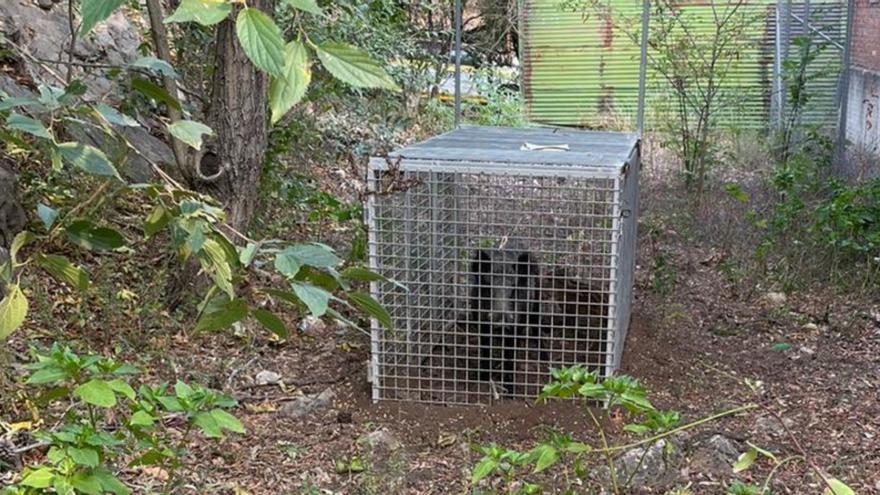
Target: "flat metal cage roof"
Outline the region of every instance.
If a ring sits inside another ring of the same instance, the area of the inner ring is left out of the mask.
[[[586,131],[549,127],[515,128],[475,126],[463,126],[457,129],[389,153],[389,160],[371,159],[371,169],[385,170],[394,165],[405,171],[450,171],[468,173],[495,173],[510,174],[529,173],[543,175],[594,175],[611,176],[621,174],[632,156],[639,140],[637,133]]]

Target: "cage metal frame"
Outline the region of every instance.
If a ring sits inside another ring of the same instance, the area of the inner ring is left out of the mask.
[[[468,227],[468,220],[439,218],[445,210],[439,202],[438,177],[450,177],[467,188],[469,180],[485,180],[486,184],[516,180],[573,181],[572,191],[581,192],[588,190],[584,185],[604,181],[611,185],[609,198],[603,203],[610,208],[607,214],[595,218],[610,220],[607,260],[607,287],[597,292],[606,294],[601,353],[585,350],[573,352],[573,356],[586,356],[593,368],[608,377],[619,366],[630,317],[635,251],[636,222],[638,209],[639,141],[637,134],[613,133],[587,133],[591,139],[624,138],[626,144],[615,153],[552,154],[528,155],[533,163],[508,159],[510,153],[494,151],[481,152],[478,146],[470,150],[448,150],[439,153],[435,148],[421,153],[418,146],[394,153],[388,158],[373,158],[369,161],[365,213],[368,228],[368,254],[371,269],[389,276],[395,275],[384,257],[395,248],[381,236],[380,222],[387,220],[379,210],[396,195],[411,222],[415,222],[415,208],[421,207],[429,212],[434,238],[428,255],[430,267],[420,272],[436,275],[442,262],[446,275],[460,282],[467,276],[464,266],[470,257],[461,255],[461,250],[472,253],[474,239],[460,233],[453,234],[457,253],[451,266],[443,256],[434,256],[439,248],[436,239],[438,224],[445,228]],[[557,358],[552,362],[530,363],[515,356],[516,366],[522,364],[538,366],[538,371],[524,371],[525,380],[521,380],[517,369],[500,390],[490,378],[489,385],[468,375],[480,371],[472,365],[473,355],[467,354],[466,365],[425,365],[426,360],[447,359],[447,352],[424,351],[424,345],[453,349],[456,357],[462,347],[466,352],[475,352],[474,344],[444,341],[455,331],[473,339],[478,335],[471,328],[449,331],[468,306],[461,301],[468,296],[456,295],[451,307],[430,303],[426,307],[409,301],[402,303],[391,300],[387,283],[375,281],[371,283],[371,295],[386,305],[397,323],[404,323],[405,340],[390,339],[375,318],[371,323],[371,358],[369,368],[373,400],[407,400],[448,404],[484,404],[500,398],[530,398],[539,390],[530,380],[539,374],[544,382],[549,364],[570,365],[581,363],[576,359]],[[411,189],[387,195],[380,183],[389,175],[407,180],[428,176],[427,192],[415,192]],[[443,285],[435,281],[424,282],[412,274],[421,270],[407,265],[402,283],[414,283],[419,294],[415,298],[425,297],[424,288],[428,284],[428,298],[443,296],[432,284]],[[590,333],[596,329],[587,324],[585,338],[539,337],[552,344],[593,346]],[[406,225],[396,231],[403,239],[390,243],[420,248],[424,245],[414,241],[414,227]],[[402,317],[399,311],[405,305],[404,311],[422,311],[424,328],[414,328],[412,317]],[[540,352],[544,343],[539,343],[537,348],[514,343],[514,354]],[[565,332],[572,331],[571,325],[542,324],[542,328]],[[506,131],[519,136],[525,131],[493,128],[492,133],[503,136]],[[457,133],[479,133],[481,128],[465,129],[443,134],[439,138]],[[454,376],[426,377],[428,372],[452,372]],[[541,317],[567,318],[571,315],[558,311]],[[386,348],[394,343],[407,346],[405,351]],[[539,236],[531,241],[552,242],[558,239]],[[406,364],[384,362],[386,358],[407,360]],[[441,341],[420,342],[425,334],[429,340],[439,336]],[[454,207],[452,214],[469,214]],[[601,364],[592,360],[594,354],[601,356]],[[409,375],[396,370],[394,366],[402,366]],[[553,136],[553,130],[547,130],[543,137]],[[574,268],[583,269],[588,266],[575,263]],[[548,188],[533,187],[539,194]],[[505,339],[502,349],[505,353],[509,348]],[[409,361],[414,357],[420,361],[414,365]],[[526,225],[522,228],[539,228],[535,225]],[[547,254],[542,247],[536,253]],[[596,283],[599,279],[594,277],[589,283]],[[414,331],[419,334],[413,344]],[[559,351],[564,357],[570,351]],[[438,331],[437,325],[447,325]]]

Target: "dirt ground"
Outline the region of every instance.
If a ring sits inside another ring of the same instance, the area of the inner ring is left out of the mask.
[[[647,240],[648,224],[655,230],[659,218],[669,218],[670,203],[648,197],[644,202],[633,316],[621,370],[640,379],[650,388],[655,406],[680,411],[686,422],[760,399],[785,418],[785,429],[760,412],[714,421],[677,440],[682,455],[670,475],[635,486],[631,493],[664,493],[668,488],[688,486],[692,494],[723,494],[731,480],[762,481],[772,466],[766,459],[744,474],[732,475],[729,458],[708,463],[694,446],[716,435],[723,435],[742,453],[750,442],[783,456],[798,453],[790,432],[816,465],[846,482],[861,495],[880,494],[880,300],[875,293],[848,294],[834,288],[810,288],[771,302],[767,296],[771,288],[753,287],[746,291],[729,280],[723,258],[711,242],[698,242],[671,223],[661,222],[663,234]],[[373,404],[367,380],[368,336],[327,323],[315,324],[286,343],[273,341],[257,330],[239,336],[189,333],[184,329],[165,328],[151,316],[141,321],[146,341],[131,344],[145,352],[122,351],[159,378],[193,380],[229,392],[241,402],[237,411],[248,432],[217,444],[197,443],[191,447],[195,468],[187,474],[186,492],[228,494],[471,494],[470,471],[479,457],[472,446],[494,442],[511,448],[529,449],[551,426],[589,442],[596,439],[589,421],[574,403],[541,405],[525,402],[502,402],[491,406],[449,407],[392,402]],[[821,494],[820,482],[803,463],[793,462],[778,470],[773,494]],[[295,419],[281,413],[287,402],[329,390],[334,396],[329,406]],[[658,290],[655,258],[659,249],[674,267],[674,285],[668,290]],[[163,483],[163,472],[128,472],[147,494]],[[254,376],[265,369],[282,375],[280,384],[257,385]],[[755,397],[742,380],[763,381],[764,397]],[[338,474],[337,463],[349,465],[354,458],[364,469]],[[113,339],[80,331],[79,338],[109,343]],[[13,339],[12,347],[23,356],[27,343]],[[544,476],[550,494],[561,482]],[[577,493],[601,493],[596,487],[584,486]],[[58,332],[46,330],[43,337],[54,339]],[[614,434],[616,440],[627,441],[625,434]]]
[[[194,341],[176,341],[171,353],[178,369],[200,369],[201,379],[234,392],[242,405],[240,412],[249,434],[194,452],[200,464],[192,479],[194,492],[227,493],[237,487],[251,493],[377,493],[432,494],[469,493],[469,471],[479,457],[471,445],[492,443],[524,449],[533,446],[549,425],[589,441],[594,435],[586,417],[574,404],[537,405],[525,402],[505,402],[487,407],[448,407],[401,403],[372,403],[366,377],[368,338],[327,325],[312,329],[305,338],[282,345],[254,341],[243,348],[217,338],[194,337]],[[860,495],[880,492],[880,300],[838,293],[835,289],[812,289],[771,304],[760,289],[745,297],[726,280],[713,249],[696,245],[671,230],[662,238],[677,269],[673,293],[661,297],[652,288],[650,266],[655,246],[642,242],[632,323],[625,349],[622,371],[641,379],[652,391],[656,406],[679,410],[686,422],[757,400],[742,380],[763,381],[764,401],[783,416],[787,427],[816,465],[850,484]],[[730,480],[762,481],[772,465],[766,460],[742,475],[734,476],[726,463],[708,470],[686,447],[719,433],[745,452],[748,441],[783,456],[797,453],[789,433],[760,412],[710,423],[681,440],[685,456],[671,478],[633,488],[632,493],[660,493],[672,486],[689,486],[692,494],[724,493]],[[773,493],[802,494],[822,492],[819,480],[800,462],[780,468]],[[302,394],[315,394],[330,389],[336,394],[331,406],[298,419],[285,418],[278,412],[285,401]],[[253,376],[264,369],[283,375],[283,386],[254,386]],[[357,458],[365,464],[363,472],[337,474],[335,464]],[[378,430],[383,442],[373,449],[365,438]],[[587,486],[582,493],[597,493]]]

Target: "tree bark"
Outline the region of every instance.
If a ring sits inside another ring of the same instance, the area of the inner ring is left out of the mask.
[[[250,62],[237,40],[233,16],[219,24],[215,42],[215,62],[208,122],[216,135],[206,143],[205,151],[197,161],[196,188],[210,194],[223,203],[228,215],[227,220],[230,225],[241,232],[245,232],[257,207],[257,193],[264,157],[268,144],[268,77]],[[248,5],[271,13],[275,0],[252,0]]]
[[[14,238],[26,225],[27,219],[19,199],[18,180],[13,168],[6,164],[12,162],[0,151],[0,268],[9,258],[8,250]],[[0,278],[0,298],[5,297],[5,282]]]

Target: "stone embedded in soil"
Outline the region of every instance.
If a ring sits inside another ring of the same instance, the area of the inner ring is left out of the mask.
[[[39,7],[45,10],[48,10],[52,8],[54,4],[53,0],[38,0],[37,3]]]
[[[363,437],[364,442],[372,448],[377,449],[397,450],[402,446],[401,442],[391,434],[388,430],[383,428],[372,432]]]
[[[775,307],[779,307],[783,305],[787,302],[787,297],[784,293],[778,292],[768,292],[762,298],[764,302],[771,306]]]
[[[632,487],[662,489],[668,487],[675,483],[680,475],[678,467],[681,457],[681,450],[675,441],[671,441],[671,447],[667,446],[667,440],[660,440],[647,448],[647,453],[645,448],[634,449],[625,453],[615,461],[618,479],[627,479],[639,464],[640,460],[644,454],[644,459],[636,472],[632,477]],[[601,466],[596,469],[599,478],[604,481],[610,480],[607,466]]]
[[[263,370],[256,374],[254,379],[256,384],[261,386],[280,383],[281,379],[281,375],[275,372],[268,370]]]
[[[740,449],[736,441],[720,434],[716,434],[703,441],[697,443],[690,457],[689,467],[691,472],[697,473],[714,478],[726,477],[730,472],[740,453]]]
[[[313,316],[309,316],[301,320],[298,326],[299,330],[305,333],[312,334],[319,333],[323,331],[326,326],[324,322],[319,318]]]
[[[764,415],[759,417],[755,421],[755,430],[773,437],[780,437],[786,434],[786,427],[790,427],[794,424],[794,420],[785,417],[782,419],[783,423],[774,417],[769,415]]]
[[[328,408],[336,396],[335,392],[328,388],[319,394],[307,395],[293,399],[293,400],[284,402],[279,410],[279,414],[286,417],[294,418],[298,418],[314,412]]]

